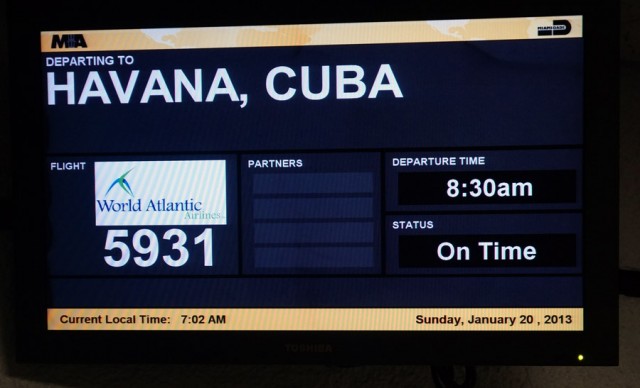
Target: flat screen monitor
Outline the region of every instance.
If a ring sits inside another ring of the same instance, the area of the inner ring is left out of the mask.
[[[17,358],[25,362],[97,362],[526,364],[533,365],[617,365],[617,37],[615,2],[529,2],[450,7],[426,4],[372,9],[300,8],[186,6],[160,15],[125,13],[117,7],[49,6],[36,10],[14,1],[9,3],[14,186]]]

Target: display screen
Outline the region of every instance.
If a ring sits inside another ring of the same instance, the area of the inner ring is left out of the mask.
[[[308,333],[435,334],[494,337],[503,333],[563,336],[578,341],[589,328],[585,245],[588,196],[584,181],[589,170],[585,125],[585,43],[582,14],[560,14],[554,16],[183,27],[57,30],[40,30],[41,107],[46,135],[44,170],[46,265],[46,332],[52,335],[110,335],[114,333],[207,333],[295,335],[317,354],[333,348],[300,339]],[[572,362],[581,350],[574,346],[558,362]]]
[[[48,259],[52,300],[48,310],[48,329],[57,330],[582,330],[582,105],[583,51],[580,16],[559,16],[554,18],[345,24],[61,32],[42,32],[43,77],[47,89],[46,112],[51,135],[48,150],[51,231]]]

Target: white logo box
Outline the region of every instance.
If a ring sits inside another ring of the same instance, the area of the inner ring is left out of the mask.
[[[207,160],[185,161],[143,161],[95,162],[95,210],[97,226],[182,225],[226,225],[226,166],[224,160]]]

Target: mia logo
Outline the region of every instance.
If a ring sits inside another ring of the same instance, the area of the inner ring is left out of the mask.
[[[114,180],[110,186],[105,194],[105,196],[117,185],[124,191],[128,194],[133,197],[133,192],[129,183],[126,179],[126,176],[134,169],[130,169],[119,177]]]
[[[59,35],[55,34],[52,38],[51,45],[51,49],[60,48],[79,48],[77,47],[88,48],[87,44],[82,34],[67,34]]]
[[[568,35],[571,31],[571,23],[567,20],[554,20],[552,26],[542,26],[538,27],[538,36],[555,36]]]

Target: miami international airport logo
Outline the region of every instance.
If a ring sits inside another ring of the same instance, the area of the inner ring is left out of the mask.
[[[82,34],[61,34],[63,35],[53,34],[51,42],[51,49],[74,48],[82,47],[83,48],[87,48],[88,46]]]
[[[117,185],[126,193],[130,195],[132,197],[134,196],[133,192],[129,183],[126,179],[126,176],[134,169],[132,168],[120,176],[121,177],[116,178],[110,186],[105,194],[105,196]]]
[[[226,202],[226,160],[173,160],[171,161],[134,161],[94,162],[95,218],[97,226],[172,225],[227,225]]]

